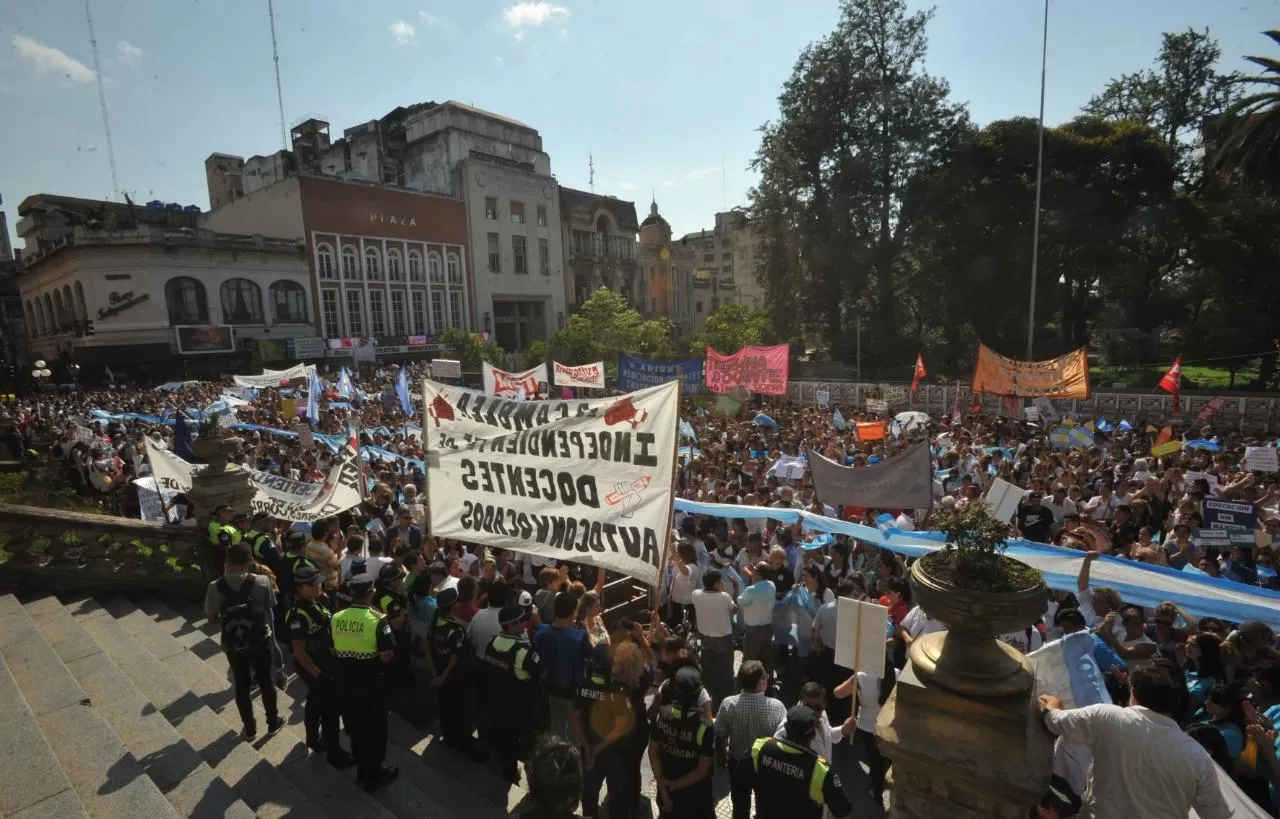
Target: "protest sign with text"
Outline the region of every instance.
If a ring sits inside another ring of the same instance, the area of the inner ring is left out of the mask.
[[[625,392],[631,392],[677,380],[681,382],[684,396],[704,394],[705,390],[703,383],[704,358],[668,359],[653,359],[623,354],[619,358],[619,389]]]
[[[1237,529],[1252,530],[1256,527],[1257,517],[1257,507],[1254,503],[1229,501],[1207,498],[1201,501],[1201,515],[1205,527],[1211,529]]]
[[[253,511],[265,511],[275,518],[292,522],[312,522],[344,512],[362,503],[360,483],[363,479],[359,459],[352,442],[348,441],[342,447],[323,484],[297,481],[275,474],[245,468],[256,491],[251,503]],[[157,489],[163,494],[170,492],[187,493],[191,491],[193,476],[204,470],[206,465],[190,463],[167,451],[157,448],[150,439],[144,439],[148,460],[151,465]]]
[[[462,375],[461,363],[457,360],[441,359],[435,359],[430,362],[430,372],[432,377],[436,379],[448,378],[455,379],[460,379]]]
[[[599,362],[577,366],[569,366],[553,361],[553,371],[554,385],[563,387],[605,389],[605,374],[603,362]]]
[[[980,344],[971,389],[974,393],[1020,397],[1045,397],[1065,399],[1088,399],[1090,394],[1087,352],[1084,347],[1055,359],[1039,361],[1017,360],[1000,355],[984,345]]]
[[[544,364],[516,374],[495,368],[487,362],[483,362],[483,378],[484,390],[488,395],[516,399],[536,399],[542,396],[541,385],[547,383],[547,372]]]
[[[1227,403],[1227,399],[1221,396],[1215,396],[1202,405],[1196,414],[1195,419],[1198,423],[1207,423],[1225,407]]]
[[[768,347],[748,346],[731,355],[723,355],[708,346],[705,371],[706,385],[713,393],[728,393],[740,385],[752,392],[769,395],[786,395],[789,369],[789,344],[782,344]]]
[[[278,370],[264,369],[262,374],[245,376],[233,375],[233,382],[240,387],[263,388],[272,388],[298,381],[304,382],[309,380],[311,376],[315,371],[315,365],[299,364],[284,370]]]
[[[927,508],[931,505],[933,472],[930,450],[927,441],[913,446],[901,455],[868,467],[845,467],[814,453],[809,454],[809,465],[813,482],[820,501],[833,507],[841,504],[875,508]]]
[[[430,478],[427,489],[434,534],[549,557],[602,566],[656,586],[672,513],[672,484],[678,436],[678,384],[674,382],[624,395],[586,400],[549,400],[530,404],[428,381],[424,382],[424,444]]]
[[[1277,448],[1272,446],[1264,447],[1246,447],[1243,464],[1247,470],[1264,473],[1273,473],[1280,472],[1280,460]]]

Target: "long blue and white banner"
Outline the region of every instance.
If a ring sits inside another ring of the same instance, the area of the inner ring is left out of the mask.
[[[1092,585],[1113,587],[1125,602],[1149,608],[1167,600],[1195,617],[1211,616],[1237,623],[1257,619],[1274,627],[1280,627],[1280,593],[1219,578],[1189,574],[1169,568],[1104,556],[1094,563],[1090,575]],[[945,547],[944,536],[935,532],[905,532],[889,531],[798,510],[762,508],[760,516],[786,523],[802,522],[809,529],[847,535],[909,557],[919,557]],[[1074,592],[1084,552],[1020,539],[1010,539],[1005,554],[1041,571],[1048,587]],[[694,514],[731,519],[748,516],[751,508],[734,505],[702,503],[676,498],[675,510]]]

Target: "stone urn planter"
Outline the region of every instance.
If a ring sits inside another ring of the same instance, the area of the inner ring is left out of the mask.
[[[1047,610],[1048,593],[1039,572],[1001,553],[1011,528],[991,517],[984,506],[974,504],[962,511],[939,514],[938,529],[948,535],[948,547],[915,561],[908,580],[916,603],[932,618],[946,625],[949,630],[922,637],[911,644],[909,656],[916,673],[924,680],[961,695],[984,698],[1023,695],[1034,687],[1034,669],[1024,655],[997,639],[998,635],[1025,630]]]
[[[225,469],[230,458],[238,452],[244,441],[238,437],[214,437],[202,437],[193,441],[191,445],[192,453],[203,460],[208,464],[207,471],[220,472]]]

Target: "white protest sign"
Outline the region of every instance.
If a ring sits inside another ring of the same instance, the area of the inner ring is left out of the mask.
[[[554,385],[563,387],[605,389],[605,372],[603,362],[599,362],[577,366],[569,366],[553,361],[554,379]]]
[[[582,400],[555,400],[527,403],[428,381],[424,382],[424,445],[429,474],[428,499],[434,534],[554,558],[602,566],[656,586],[672,514],[672,485],[678,436],[678,381],[619,396]]]
[[[802,479],[807,467],[807,462],[799,456],[781,455],[779,459],[765,475],[772,474],[781,479],[793,480],[793,481]]]
[[[541,398],[541,384],[547,383],[547,373],[545,364],[519,373],[512,373],[492,367],[489,363],[483,362],[483,381],[485,393],[492,396],[520,400]]]
[[[1278,458],[1278,451],[1276,447],[1246,447],[1243,464],[1247,470],[1255,472],[1270,473],[1280,472],[1280,458]]]
[[[1202,480],[1206,481],[1210,490],[1210,494],[1215,496],[1219,494],[1219,485],[1217,476],[1210,473],[1194,471],[1187,471],[1183,473],[1183,482],[1188,490],[1192,489],[1197,481]]]
[[[461,364],[458,360],[436,359],[430,362],[430,372],[432,377],[438,379],[445,378],[460,379],[462,376]]]
[[[237,375],[233,376],[234,383],[239,387],[266,388],[277,387],[284,383],[300,380],[307,380],[315,370],[315,365],[310,365],[299,364],[284,370],[276,370],[264,369],[262,374],[254,376],[245,376]]]
[[[866,399],[866,408],[869,413],[887,413],[889,408],[889,402],[884,399],[869,399]]]
[[[836,625],[835,665],[858,672],[864,672],[876,678],[884,677],[886,654],[886,643],[888,624],[888,608],[876,604],[843,598],[837,598]]]
[[[1041,417],[1051,421],[1055,421],[1059,419],[1060,415],[1050,399],[1042,396],[1034,398],[1032,405],[1038,412]]]
[[[993,482],[984,499],[983,499],[993,517],[1003,522],[1009,522],[1016,513],[1022,498],[1024,490],[1002,479],[996,478]]]
[[[341,513],[362,503],[360,483],[363,478],[358,455],[350,440],[343,445],[323,484],[297,481],[252,469],[245,469],[256,492],[250,507],[255,511],[264,511],[278,519],[293,522],[312,522]],[[191,491],[192,477],[207,467],[189,463],[173,454],[158,448],[147,438],[145,444],[156,485],[162,493],[168,491],[186,493]]]
[[[75,423],[73,431],[73,441],[78,444],[83,444],[91,449],[102,446],[103,440],[102,436],[91,429]]]
[[[815,394],[816,398],[817,407],[822,410],[827,410],[830,405],[830,390],[817,390]]]
[[[882,384],[880,387],[882,399],[889,405],[894,406],[909,403],[909,396],[907,387],[899,385],[894,385]]]

